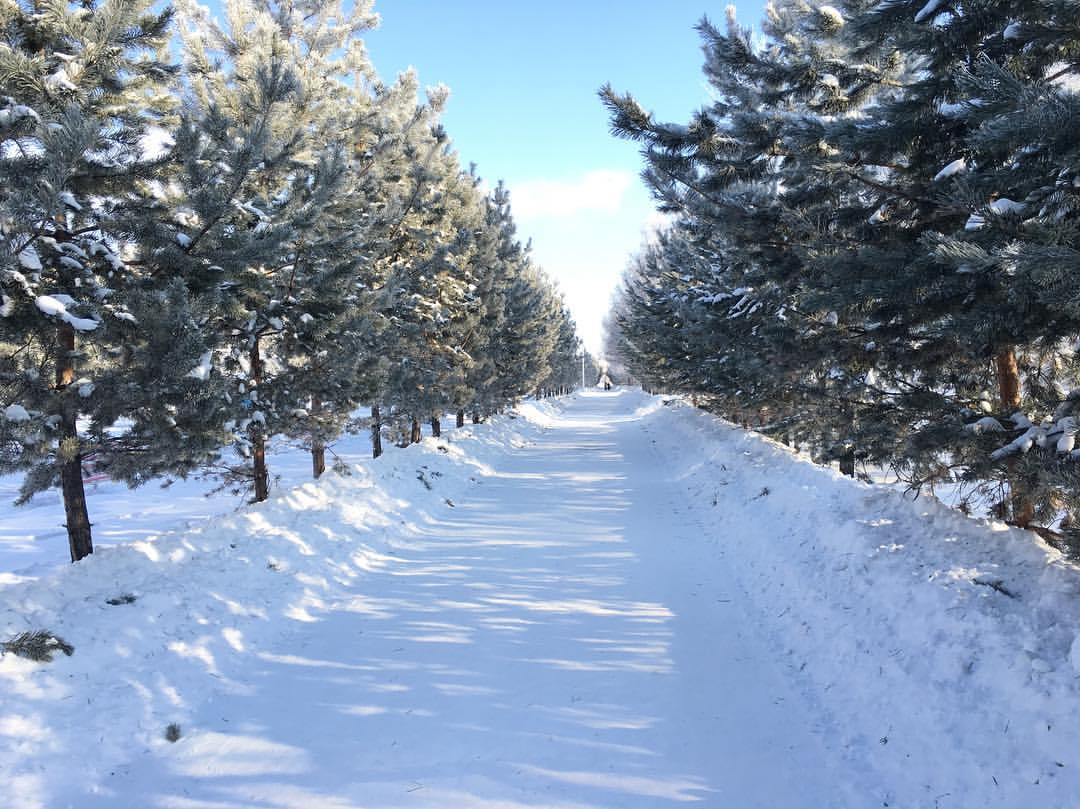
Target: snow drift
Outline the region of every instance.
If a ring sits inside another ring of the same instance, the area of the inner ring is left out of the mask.
[[[654,445],[663,492],[625,491],[659,513],[671,497],[669,544],[676,589],[707,579],[723,586],[751,622],[744,630],[763,638],[817,720],[820,742],[839,763],[836,806],[1072,808],[1080,791],[1080,577],[1077,568],[1031,535],[991,522],[972,520],[930,499],[908,500],[894,490],[853,481],[675,400],[620,391],[618,419],[622,440]],[[139,536],[33,580],[8,577],[0,617],[0,641],[29,630],[47,629],[74,646],[74,654],[42,665],[9,654],[0,659],[0,777],[9,806],[66,806],[73,796],[99,794],[109,778],[142,752],[168,750],[167,728],[174,723],[191,752],[224,738],[189,726],[203,704],[255,688],[248,676],[253,662],[282,637],[300,642],[330,610],[373,609],[355,601],[386,567],[403,564],[404,535],[438,527],[517,451],[576,425],[574,398],[563,404],[526,403],[514,415],[457,430],[309,484],[265,504],[159,536]],[[715,622],[716,612],[685,612],[696,600],[685,598],[680,620]],[[576,451],[556,436],[553,453]],[[762,774],[785,763],[770,759],[761,763]],[[699,800],[695,792],[680,791],[678,800]]]
[[[654,414],[668,438],[662,451],[694,504],[717,557],[716,574],[732,576],[754,604],[761,626],[803,687],[831,719],[828,741],[851,760],[852,772],[863,772],[882,802],[864,805],[899,807],[1074,807],[1080,797],[1080,571],[1034,535],[996,522],[971,519],[927,496],[912,502],[894,490],[861,483],[821,467],[766,438],[745,431],[675,400]]]

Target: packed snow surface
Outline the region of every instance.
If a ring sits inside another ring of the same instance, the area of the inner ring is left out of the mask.
[[[515,416],[457,430],[295,488],[273,501],[171,533],[130,532],[79,565],[8,572],[3,585],[0,640],[29,629],[51,629],[75,647],[74,654],[43,665],[6,654],[0,661],[0,777],[7,805],[23,807],[489,809],[699,806],[828,809],[864,807],[1073,807],[1080,792],[1080,574],[1025,533],[966,518],[931,500],[907,501],[893,490],[852,481],[676,401],[625,390],[522,405]],[[168,724],[179,725],[175,744],[165,739]]]

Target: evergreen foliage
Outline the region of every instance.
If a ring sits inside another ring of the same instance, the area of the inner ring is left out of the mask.
[[[447,410],[487,415],[542,387],[566,387],[581,352],[561,296],[515,240],[508,193],[500,186],[485,198],[474,170],[463,170],[439,119],[448,91],[434,87],[421,102],[413,73],[384,84],[366,54],[362,38],[378,21],[370,2],[226,0],[220,22],[193,0],[178,1],[178,11],[144,0],[0,1],[0,473],[24,472],[21,500],[57,485],[62,489],[73,562],[93,551],[83,478],[86,466],[134,486],[165,477],[210,472],[261,501],[270,494],[267,441],[277,435],[311,448],[313,475],[323,474],[326,448],[346,429],[357,428],[356,409],[371,405],[378,439],[383,420],[406,419],[417,441],[420,421],[438,422]]]
[[[602,88],[615,134],[643,143],[644,179],[675,223],[632,261],[612,309],[608,340],[614,357],[647,386],[687,392],[715,411],[806,447],[854,475],[856,459],[892,468],[915,488],[958,480],[994,502],[996,512],[1017,524],[1068,527],[1080,502],[1080,468],[1073,457],[1078,377],[1075,349],[1080,332],[1070,278],[1077,274],[1077,130],[1080,6],[1071,2],[1001,3],[849,2],[819,7],[787,0],[770,4],[760,40],[738,25],[730,8],[726,29],[700,23],[713,101],[684,126],[656,122],[632,97]]]
[[[46,630],[22,632],[10,640],[0,643],[0,651],[6,654],[13,654],[37,662],[51,662],[58,651],[67,656],[72,656],[75,648],[61,638]]]

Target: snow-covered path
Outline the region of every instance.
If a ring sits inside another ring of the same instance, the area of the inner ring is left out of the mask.
[[[849,805],[836,786],[851,781],[821,748],[821,726],[760,639],[734,583],[699,553],[701,532],[637,407],[641,398],[615,394],[582,395],[532,442],[502,456],[496,469],[435,520],[401,527],[404,536],[386,565],[363,576],[333,604],[288,635],[194,710],[191,736],[141,755],[105,780],[105,793],[79,800],[79,807],[316,807],[325,808],[659,807],[693,802],[710,807],[830,808]]]

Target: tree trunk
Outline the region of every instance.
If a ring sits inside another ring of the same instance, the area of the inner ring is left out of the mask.
[[[420,421],[416,418],[412,418],[412,426],[410,438],[410,443],[419,443],[422,439],[422,435]]]
[[[456,425],[459,428],[463,427],[465,422],[465,411],[462,409],[457,410]]]
[[[472,424],[482,424],[482,419],[479,411],[474,410],[472,414]]]
[[[313,478],[318,479],[325,471],[325,444],[316,436],[313,440],[311,453],[312,457],[312,464]],[[322,404],[320,398],[316,396],[312,400],[312,412],[313,416],[318,416],[322,411]]]
[[[995,357],[995,369],[1000,400],[1003,411],[1015,412],[1021,408],[1021,385],[1018,365],[1014,349],[1010,346],[999,351]],[[1034,505],[1023,483],[1018,476],[1010,475],[1011,499],[1011,522],[1020,527],[1027,527],[1034,518]],[[1011,471],[1018,465],[1015,459],[1011,459],[1008,465]]]
[[[268,499],[269,491],[269,477],[266,463],[265,446],[265,432],[264,425],[259,421],[253,419],[250,426],[250,435],[253,452],[254,500],[261,503]],[[258,338],[256,336],[249,355],[251,369],[252,389],[258,394],[262,379],[263,369]],[[258,402],[253,398],[253,408],[257,408]]]
[[[373,458],[379,458],[383,452],[381,440],[381,415],[379,405],[373,405],[371,409],[372,424],[371,425],[371,434]]]
[[[847,447],[839,459],[839,468],[841,473],[850,477],[855,477],[855,470],[856,460],[854,447]]]
[[[251,435],[253,450],[254,496],[255,502],[263,502],[268,499],[269,491],[269,479],[265,451],[265,437],[261,425],[253,424]]]
[[[995,357],[996,374],[1002,408],[1013,413],[1021,407],[1021,388],[1019,372],[1015,352],[1012,347],[1007,347],[999,352]]]
[[[58,449],[58,459],[71,561],[76,562],[93,553],[91,526],[89,521],[82,472],[77,425],[77,408],[67,388],[75,381],[74,357],[75,347],[75,331],[70,325],[64,324],[57,329],[56,389],[61,399],[60,445]]]
[[[432,432],[432,436],[437,438],[441,436],[441,422],[439,418],[433,416],[430,421],[431,428]]]
[[[1028,528],[1035,517],[1035,509],[1030,497],[1018,486],[1014,483],[1015,487],[1013,491],[1011,508],[1012,510],[1012,518],[1011,522],[1015,525],[1022,528]]]

